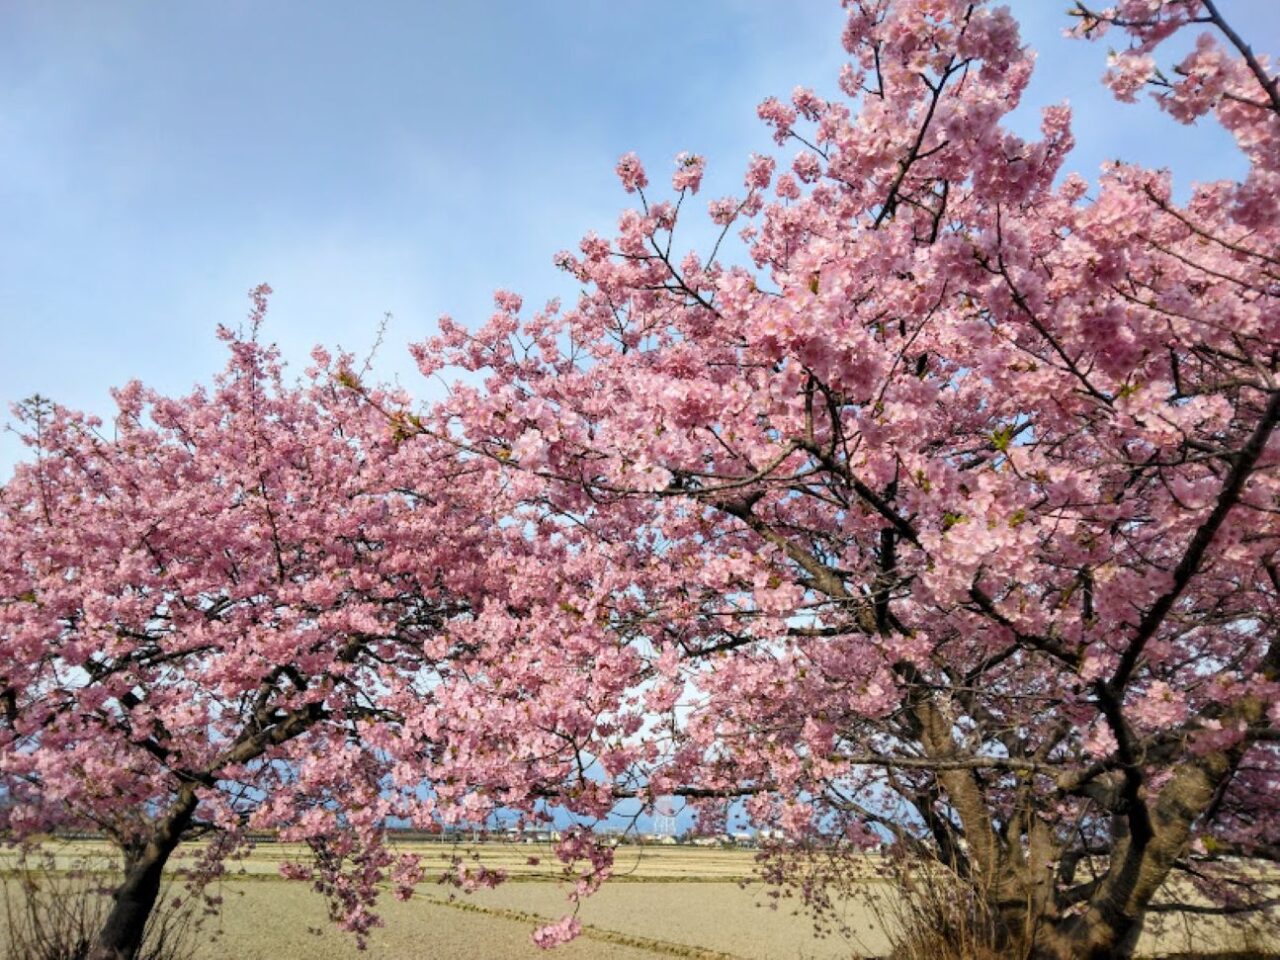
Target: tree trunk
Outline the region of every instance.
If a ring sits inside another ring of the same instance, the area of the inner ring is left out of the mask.
[[[191,821],[197,802],[193,788],[188,785],[179,790],[178,798],[147,841],[138,849],[126,853],[124,879],[113,896],[113,905],[95,941],[88,960],[134,960],[142,946],[148,920],[159,896],[164,866]]]
[[[141,947],[147,923],[159,894],[162,870],[169,852],[153,851],[148,843],[148,850],[141,858],[129,862],[125,879],[114,895],[114,902],[106,920],[98,935],[89,960],[133,960]]]
[[[1143,926],[1142,915],[1135,918],[1123,918],[1113,921],[1103,921],[1096,918],[1088,918],[1077,924],[1043,928],[1042,933],[1035,941],[1032,954],[1033,960],[1121,960],[1132,957]]]

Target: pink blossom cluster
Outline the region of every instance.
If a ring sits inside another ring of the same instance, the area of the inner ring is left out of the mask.
[[[566,915],[559,920],[538,928],[532,933],[531,937],[534,944],[541,948],[548,949],[571,941],[577,938],[581,932],[581,924],[577,917],[572,915]]]

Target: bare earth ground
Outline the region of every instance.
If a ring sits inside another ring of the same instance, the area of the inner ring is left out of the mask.
[[[306,884],[278,879],[277,864],[286,857],[302,859],[302,849],[272,844],[258,847],[247,859],[231,864],[227,878],[209,891],[223,897],[222,915],[205,921],[199,960],[310,960],[314,958],[385,960],[490,960],[548,957],[529,941],[533,927],[572,911],[566,888],[554,880],[554,858],[546,847],[490,843],[474,849],[430,844],[412,846],[444,870],[454,855],[470,862],[477,854],[486,866],[509,871],[512,881],[495,889],[451,896],[449,888],[425,882],[411,901],[400,904],[387,895],[378,906],[387,924],[372,935],[367,952],[356,951],[353,940],[327,923],[324,903]],[[852,899],[840,905],[841,918],[854,933],[815,938],[811,919],[795,912],[794,900],[769,910],[766,889],[757,882],[743,887],[739,881],[751,877],[753,853],[745,850],[621,847],[616,856],[617,877],[579,907],[584,937],[551,955],[566,960],[652,960],[656,957],[687,957],[708,960],[828,960],[883,955],[888,948],[875,912],[864,899]],[[1140,951],[1147,955],[1237,949],[1245,944],[1210,917],[1169,923],[1163,934],[1145,934]],[[58,846],[57,867],[108,866],[106,845],[81,842]],[[888,892],[885,886],[868,876],[868,894]],[[0,850],[0,873],[12,866],[11,854]]]

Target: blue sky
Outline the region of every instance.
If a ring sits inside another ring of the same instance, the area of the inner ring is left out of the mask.
[[[441,312],[473,324],[488,315],[494,287],[516,289],[530,302],[573,292],[550,259],[589,229],[608,231],[626,200],[611,171],[618,154],[635,149],[654,173],[664,177],[676,152],[690,149],[709,158],[706,198],[736,191],[747,154],[773,148],[754,105],[801,82],[830,93],[843,55],[838,38],[843,15],[836,0],[651,0],[647,3],[400,0],[185,3],[11,0],[0,7],[0,395],[3,406],[37,392],[82,409],[109,413],[108,388],[136,377],[172,393],[209,378],[224,362],[213,328],[244,317],[247,289],[265,280],[277,290],[266,332],[300,371],[314,342],[367,351],[384,311],[395,315],[375,370],[426,393],[403,347],[431,333]],[[1092,177],[1104,160],[1117,156],[1175,169],[1180,183],[1241,174],[1242,167],[1221,131],[1183,129],[1151,108],[1115,105],[1096,82],[1105,65],[1106,46],[1064,40],[1066,0],[1012,0],[1041,64],[1017,123],[1034,130],[1039,105],[1071,99],[1079,147],[1070,167]],[[1280,4],[1270,0],[1224,0],[1223,9],[1263,51],[1280,51]],[[0,478],[24,453],[14,436],[0,434]]]

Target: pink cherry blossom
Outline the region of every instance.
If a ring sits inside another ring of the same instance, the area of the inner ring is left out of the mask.
[[[696,799],[705,830],[721,824],[727,799],[744,796],[751,819],[788,835],[765,856],[768,875],[820,903],[815,865],[884,835],[926,845],[963,875],[1032,905],[1046,956],[1104,952],[1129,937],[1172,863],[1187,855],[1211,872],[1213,855],[1193,849],[1262,853],[1276,846],[1275,644],[1280,536],[1273,509],[1280,459],[1275,250],[1280,244],[1280,107],[1264,56],[1251,54],[1213,7],[1153,0],[1077,10],[1077,34],[1122,44],[1104,81],[1124,100],[1147,86],[1176,121],[1213,116],[1235,138],[1248,167],[1242,181],[1199,186],[1185,204],[1174,200],[1169,175],[1117,162],[1094,183],[1071,171],[1071,110],[1047,105],[1037,138],[1014,134],[1006,118],[1028,91],[1033,62],[1008,8],[959,0],[849,0],[844,42],[852,61],[837,82],[849,103],[800,90],[758,108],[778,143],[802,150],[778,177],[774,158],[748,160],[742,196],[709,204],[712,224],[739,227],[747,262],[666,251],[680,225],[653,202],[573,270],[586,289],[555,327],[575,351],[509,358],[496,333],[430,358],[489,377],[489,391],[459,388],[442,415],[453,439],[522,494],[509,507],[592,558],[566,607],[582,619],[565,636],[599,628],[637,655],[609,679],[604,722],[545,706],[541,715],[575,739],[637,723],[627,708],[661,715],[624,748],[601,745],[603,781],[629,769],[651,788]],[[565,794],[584,811],[645,790],[584,777]],[[1160,66],[1164,42],[1181,31],[1212,32],[1172,67]],[[1093,886],[1067,866],[1086,857],[1102,872]]]
[[[628,153],[619,159],[616,168],[616,172],[623,185],[624,189],[629,193],[642,189],[648,185],[648,181],[642,165],[635,153]]]
[[[577,917],[572,915],[566,915],[559,920],[536,929],[531,936],[534,944],[541,948],[548,949],[572,940],[581,934],[581,924]]]
[[[681,192],[687,190],[692,193],[696,193],[701,183],[705,166],[705,161],[703,157],[685,152],[676,156],[676,171],[673,175],[672,184],[673,191]]]

